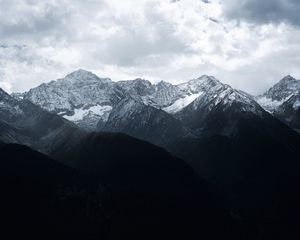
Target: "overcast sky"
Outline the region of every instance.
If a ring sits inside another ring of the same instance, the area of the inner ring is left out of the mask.
[[[44,82],[63,77],[68,73],[80,68],[92,71],[101,77],[109,77],[114,80],[129,79],[140,77],[156,82],[162,79],[174,83],[179,83],[205,74],[213,75],[224,82],[253,94],[261,93],[284,76],[290,74],[300,79],[300,0],[144,0],[12,0],[0,0],[0,86],[9,92],[27,90]]]

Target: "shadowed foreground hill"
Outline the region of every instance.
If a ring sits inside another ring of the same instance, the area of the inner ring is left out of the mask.
[[[106,186],[111,195],[113,205],[118,207],[111,219],[113,226],[118,226],[118,230],[110,233],[114,237],[130,236],[134,231],[143,239],[164,238],[182,238],[187,237],[191,239],[202,237],[216,239],[221,235],[226,238],[231,224],[221,208],[218,208],[216,202],[207,186],[185,162],[172,156],[164,150],[151,144],[136,139],[123,134],[96,133],[85,136],[73,151],[56,153],[56,159],[84,173],[96,178]]]
[[[89,179],[81,177],[73,170],[27,147],[15,144],[0,144],[0,174],[1,202],[0,206],[1,212],[1,234],[7,233],[8,239],[82,239],[90,239],[87,234],[96,235],[93,222],[101,210],[98,205],[93,203],[89,196],[98,197],[96,194],[92,194],[87,187],[91,183]],[[87,207],[93,207],[94,215],[89,215]]]
[[[295,239],[300,236],[300,222],[298,217],[300,213],[300,192],[299,188],[300,180],[299,174],[300,170],[299,154],[300,136],[284,124],[273,118],[270,117],[262,120],[256,118],[248,119],[242,119],[236,126],[237,129],[233,135],[229,136],[214,135],[203,139],[186,139],[176,143],[168,149],[174,154],[184,159],[203,177],[209,182],[215,185],[223,194],[226,206],[243,218],[254,222],[258,227],[255,238],[251,239]]]
[[[122,135],[89,135],[74,154],[76,171],[26,147],[13,144],[0,144],[1,167],[0,171],[1,183],[1,216],[5,224],[1,226],[8,231],[12,239],[32,237],[31,239],[159,239],[171,238],[176,239],[220,239],[231,239],[231,222],[222,209],[218,207],[207,187],[181,159],[174,158],[163,150],[144,142]]]

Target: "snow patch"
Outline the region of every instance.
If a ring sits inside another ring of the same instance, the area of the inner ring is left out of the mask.
[[[204,93],[202,92],[200,92],[196,94],[189,95],[183,98],[181,98],[176,101],[171,105],[165,108],[163,108],[163,110],[169,113],[174,113],[178,112],[190,104],[200,96]]]
[[[74,110],[74,114],[71,116],[66,116],[68,115],[62,116],[66,119],[70,121],[76,122],[77,121],[83,120],[84,117],[89,115],[90,114],[98,115],[101,119],[106,120],[107,120],[109,114],[112,109],[112,107],[108,105],[104,106],[96,105],[97,106],[93,106],[87,109],[82,108]]]
[[[62,112],[58,112],[57,115],[61,116],[66,114],[66,111],[60,111]]]

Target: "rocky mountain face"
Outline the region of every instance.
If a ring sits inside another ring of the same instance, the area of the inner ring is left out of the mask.
[[[267,91],[264,95],[267,98],[274,100],[280,101],[285,100],[290,96],[294,94],[295,92],[299,91],[300,85],[300,81],[288,75],[281,80]]]
[[[79,70],[66,76],[65,78],[54,81],[47,84],[43,84],[23,94],[23,99],[28,100],[37,105],[50,112],[55,113],[87,129],[94,129],[99,119],[106,120],[110,111],[111,111],[112,107],[120,98],[120,93],[113,88],[113,83],[110,79],[104,78],[100,78],[89,72],[83,70]]]
[[[160,109],[147,105],[142,101],[133,97],[129,96],[118,103],[112,110],[106,123],[99,122],[98,131],[115,132],[122,132],[140,139],[145,140],[160,146],[166,146],[177,139],[180,136],[191,136],[192,132],[187,128],[177,119],[171,115]]]
[[[128,96],[132,96],[139,100],[147,105],[154,106],[158,108],[170,105],[178,98],[178,89],[170,84],[163,82],[153,85],[148,81],[140,79],[129,81],[121,81],[116,83],[107,78],[100,78],[90,72],[82,70],[78,70],[57,81],[53,81],[47,84],[43,84],[36,88],[32,89],[26,93],[22,94],[22,98],[30,101],[46,110],[59,115],[75,123],[86,130],[95,130],[99,121],[106,122],[111,111],[121,100]],[[20,95],[14,95],[20,98]]]
[[[262,95],[256,98],[259,103],[268,111],[281,120],[297,131],[300,131],[299,119],[300,105],[300,99],[299,95],[300,91],[300,80],[296,80],[296,79],[290,76],[286,76]]]
[[[172,84],[162,81],[154,85],[150,82],[146,80],[140,79],[134,79],[136,80],[122,81],[116,82],[116,86],[120,88],[129,95],[133,97],[138,98],[146,105],[149,105],[158,108],[162,108],[171,105],[175,101],[182,96],[180,90],[177,86],[173,86]]]
[[[286,123],[294,129],[299,132],[300,132],[300,92],[297,92],[299,93],[293,95],[286,101],[281,105],[278,108],[274,113],[274,115]]]
[[[255,116],[262,119],[266,113],[253,99],[252,97],[245,93],[234,89],[227,85],[219,83],[211,87],[204,92],[190,104],[175,114],[176,118],[180,119],[184,124],[195,131],[199,137],[217,134],[228,136],[234,134],[235,126],[242,118],[246,117]]]

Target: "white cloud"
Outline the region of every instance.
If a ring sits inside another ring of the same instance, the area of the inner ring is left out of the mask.
[[[169,1],[165,0],[89,0],[85,1],[73,0],[54,0],[48,1],[26,0],[0,0],[1,9],[0,20],[0,82],[5,83],[8,90],[15,91],[23,91],[46,81],[64,76],[68,72],[81,68],[93,71],[101,76],[110,77],[115,80],[142,77],[155,81],[162,79],[173,82],[181,82],[203,74],[213,75],[234,86],[252,93],[260,92],[287,73],[299,77],[300,31],[294,24],[284,23],[268,23],[255,24],[232,17],[228,20],[228,6],[213,0],[208,3],[204,1],[192,0]]]

